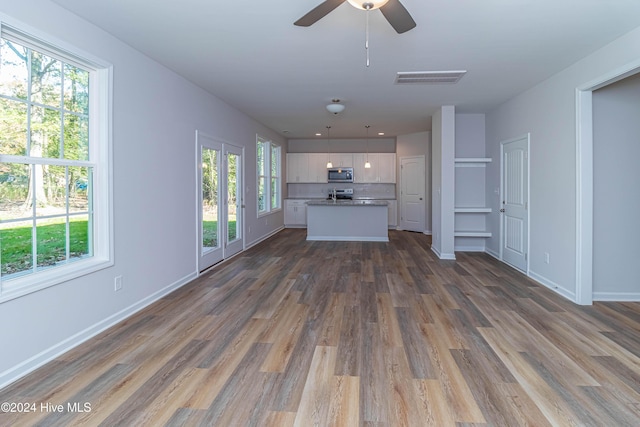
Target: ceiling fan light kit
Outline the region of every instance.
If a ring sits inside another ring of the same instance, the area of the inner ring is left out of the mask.
[[[399,0],[325,0],[309,12],[295,22],[294,25],[307,27],[312,25],[321,19],[343,3],[348,1],[352,6],[358,9],[367,11],[379,9],[383,15],[396,32],[400,34],[410,30],[417,25],[405,7],[401,4]]]
[[[357,0],[346,0],[354,7],[363,10],[373,10],[378,9],[386,4],[390,0],[363,0],[365,1]]]

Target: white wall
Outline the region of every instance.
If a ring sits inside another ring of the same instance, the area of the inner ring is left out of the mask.
[[[455,259],[454,244],[454,208],[455,186],[454,166],[455,146],[455,106],[441,106],[432,119],[432,226],[433,230],[432,239],[432,249],[441,259]]]
[[[425,232],[429,234],[432,232],[431,207],[432,202],[431,179],[431,131],[426,131],[413,134],[398,136],[396,145],[398,166],[402,157],[421,156],[425,156]],[[397,169],[399,175],[399,166]]]
[[[530,273],[532,277],[571,299],[575,299],[576,291],[576,88],[637,60],[640,55],[640,27],[590,55],[538,85],[506,102],[487,115],[486,126],[487,156],[498,160],[501,141],[531,133],[530,169],[531,173],[530,214]],[[490,217],[490,227],[494,237],[487,241],[487,250],[499,253],[499,201],[494,192],[494,188],[499,188],[500,162],[495,160],[487,169],[487,201],[491,203],[494,210]],[[544,252],[550,253],[550,263],[544,263]]]
[[[362,153],[366,152],[375,153],[392,153],[396,152],[396,138],[369,137],[368,143],[366,138],[340,139],[333,139],[327,141],[326,135],[312,139],[288,139],[288,152],[293,153],[326,153],[329,147],[331,153]]]
[[[24,0],[0,2],[0,19],[12,23],[19,21],[57,40],[71,44],[112,64],[114,68],[113,109],[113,134],[115,267],[0,304],[0,343],[0,387],[44,362],[112,324],[166,292],[196,276],[196,225],[195,131],[199,130],[245,148],[246,223],[251,229],[247,242],[256,241],[283,226],[283,212],[258,220],[256,215],[255,172],[255,141],[257,133],[286,146],[286,142],[274,132],[97,28],[47,0]],[[113,282],[116,275],[123,275],[123,290],[114,293]]]
[[[640,209],[640,169],[638,165],[640,158],[640,73],[593,92],[593,178],[594,192],[593,207],[593,286],[594,300],[640,300],[640,270],[638,262],[640,235],[640,222],[638,221]]]

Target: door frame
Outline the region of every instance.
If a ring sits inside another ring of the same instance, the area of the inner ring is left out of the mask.
[[[230,256],[233,256],[246,250],[245,227],[244,181],[245,175],[245,148],[238,145],[213,136],[205,132],[195,130],[195,169],[196,183],[195,187],[196,203],[196,218],[195,222],[196,232],[196,243],[195,248],[196,270],[198,275],[229,258],[227,254],[227,225],[226,178],[219,181],[220,193],[225,195],[224,203],[219,203],[219,207],[218,230],[221,255],[221,259],[208,266],[201,269],[200,263],[201,259],[201,247],[202,243],[201,228],[201,212],[202,208],[201,203],[201,164],[199,163],[201,146],[200,139],[205,138],[209,139],[220,145],[220,165],[219,178],[226,177],[227,171],[227,158],[226,160],[227,147],[234,147],[241,153],[240,176],[241,187],[239,192],[241,199],[239,206],[240,214],[242,219],[241,223],[240,240],[241,249]]]
[[[530,165],[530,132],[517,137],[508,139],[500,142],[500,200],[499,209],[502,209],[502,202],[505,196],[504,189],[504,149],[506,144],[518,141],[526,138],[526,142],[527,184],[527,195],[525,203],[527,207],[526,211],[527,221],[526,235],[527,241],[526,254],[525,259],[526,263],[525,274],[529,277],[530,256],[529,258],[531,241],[530,236],[530,212],[531,208],[530,199],[531,174]],[[500,211],[499,254],[500,260],[506,264],[511,265],[504,260],[503,252],[504,226],[505,225],[504,216]]]
[[[427,225],[426,222],[426,203],[427,199],[426,194],[427,190],[426,181],[426,155],[414,155],[412,156],[403,156],[398,159],[399,170],[400,197],[397,209],[399,210],[400,216],[397,227],[400,230],[405,230],[402,225],[404,214],[404,204],[403,183],[403,160],[418,158],[422,163],[422,170],[423,174],[422,179],[423,204],[422,217],[421,221],[422,227],[421,233],[425,233]]]
[[[591,305],[593,301],[593,164],[593,91],[611,84],[640,72],[640,60],[636,60],[609,72],[587,83],[576,88],[576,243],[576,270],[575,303],[582,305]]]

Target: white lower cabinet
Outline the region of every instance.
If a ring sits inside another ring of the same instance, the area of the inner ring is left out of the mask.
[[[284,205],[285,208],[284,213],[284,219],[285,227],[306,227],[307,223],[307,217],[306,219],[307,209],[306,200],[296,199],[286,199]]]
[[[389,228],[396,228],[397,226],[397,200],[387,200],[388,204],[388,224]]]

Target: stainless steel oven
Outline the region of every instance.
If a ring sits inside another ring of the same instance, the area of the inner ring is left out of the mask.
[[[354,175],[352,167],[344,167],[342,168],[328,168],[328,183],[354,183]]]

